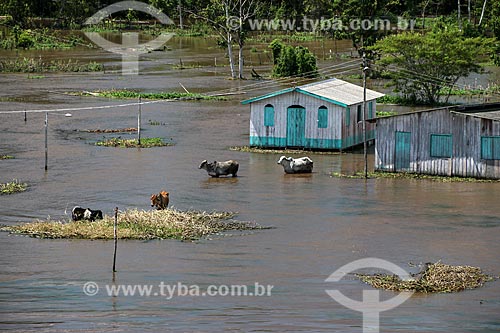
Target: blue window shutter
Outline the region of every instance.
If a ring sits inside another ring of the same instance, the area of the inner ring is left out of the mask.
[[[264,113],[264,126],[274,126],[274,122],[275,114],[274,107],[271,105],[269,104],[265,106]]]
[[[430,156],[438,158],[451,158],[453,149],[452,140],[452,134],[431,134],[430,143]]]
[[[351,119],[350,112],[350,107],[347,106],[346,109],[345,120],[345,124],[346,126],[350,126],[350,117]]]
[[[318,110],[318,128],[327,128],[328,126],[328,110],[325,106],[321,106]]]
[[[493,160],[500,160],[500,136],[495,136],[493,137],[481,137],[481,157],[482,159]]]
[[[373,118],[373,102],[369,102],[368,105],[368,118],[371,119]]]

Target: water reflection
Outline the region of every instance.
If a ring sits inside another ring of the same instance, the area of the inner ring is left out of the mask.
[[[31,332],[173,331],[206,332],[235,331],[360,332],[361,315],[335,303],[324,291],[335,287],[360,299],[364,285],[356,280],[342,281],[334,286],[323,281],[336,269],[351,261],[370,256],[383,258],[404,267],[410,262],[416,263],[441,260],[447,263],[480,266],[489,274],[498,275],[500,244],[498,240],[498,183],[453,183],[386,179],[374,180],[342,179],[330,177],[331,172],[351,173],[363,167],[363,154],[308,155],[315,163],[313,174],[287,175],[277,163],[280,154],[256,154],[231,151],[227,147],[247,145],[248,139],[249,109],[236,100],[224,102],[182,102],[143,106],[143,117],[166,124],[162,127],[144,123],[144,135],[173,139],[175,146],[155,149],[118,149],[99,147],[90,144],[104,135],[81,132],[86,129],[134,127],[136,123],[136,108],[130,108],[73,112],[73,118],[53,117],[49,133],[49,171],[43,171],[43,114],[29,114],[25,123],[21,114],[0,116],[0,152],[17,158],[0,161],[0,181],[17,178],[30,184],[29,190],[22,194],[0,197],[0,223],[11,224],[50,217],[67,219],[67,208],[77,204],[101,209],[110,215],[115,207],[150,209],[149,195],[163,188],[170,192],[172,206],[182,209],[238,211],[238,219],[272,226],[276,229],[213,236],[193,243],[173,241],[119,241],[115,283],[152,284],[181,282],[206,287],[212,284],[270,284],[275,286],[272,297],[177,297],[170,300],[160,297],[109,297],[103,292],[93,297],[85,296],[81,288],[86,281],[96,281],[103,290],[114,281],[111,270],[113,242],[74,240],[43,240],[0,233],[0,330]],[[451,295],[421,295],[382,315],[382,331],[483,332],[499,331],[500,285],[496,280],[482,288]],[[147,90],[179,89],[178,81],[189,79],[189,89],[212,90],[240,84],[220,77],[193,76],[192,71],[166,76],[146,74],[133,78],[116,75],[50,75],[47,80],[29,80],[23,75],[1,75],[2,96],[15,96],[49,90],[62,91],[94,90],[126,87]],[[29,104],[18,102],[0,102],[0,109],[44,108],[43,103],[50,102],[56,107],[82,107],[123,102],[104,99],[45,94],[32,99]],[[241,165],[237,178],[212,178],[198,168],[200,161],[208,157],[216,160],[237,159]],[[374,157],[370,154],[370,169]]]

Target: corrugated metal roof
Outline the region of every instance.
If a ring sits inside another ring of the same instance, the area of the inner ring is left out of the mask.
[[[351,105],[363,102],[363,87],[338,79],[334,78],[327,80],[298,87],[301,90],[326,98],[334,100],[346,105]],[[372,100],[384,96],[385,94],[368,89],[366,91],[366,100]]]
[[[269,98],[294,91],[319,98],[341,106],[347,106],[363,102],[363,87],[338,79],[333,78],[328,80],[322,81],[301,86],[294,88],[289,88],[242,101],[242,104],[248,104],[257,101]],[[385,94],[368,89],[366,91],[366,99],[369,101],[384,96]]]
[[[500,110],[496,110],[498,111],[477,112],[473,113],[467,113],[457,112],[460,113],[465,114],[469,116],[479,117],[482,118],[489,119],[493,120],[500,121]]]

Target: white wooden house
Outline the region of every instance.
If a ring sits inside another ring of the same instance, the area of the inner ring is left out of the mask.
[[[250,104],[251,109],[250,128],[250,146],[259,147],[271,147],[282,148],[289,147],[310,149],[341,150],[363,143],[362,119],[363,105],[363,87],[356,85],[336,78],[309,84],[285,89],[243,101],[242,104]],[[376,118],[376,99],[385,95],[367,88],[366,93],[367,109],[365,119]],[[375,125],[371,123],[366,123],[367,140],[373,140],[375,136]]]

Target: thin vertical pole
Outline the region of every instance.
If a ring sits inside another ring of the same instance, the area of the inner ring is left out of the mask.
[[[462,30],[461,15],[461,7],[460,9],[461,5],[460,0],[458,0],[458,20],[459,28],[460,32]]]
[[[117,223],[118,217],[117,219],[118,211],[118,207],[115,207],[114,214],[114,246],[113,265],[113,273],[116,272],[116,263],[117,245]]]
[[[363,137],[364,159],[364,175],[365,179],[368,178],[367,155],[367,145],[366,124],[366,72],[367,70],[366,55],[367,54],[363,53],[363,106],[362,123]]]
[[[139,96],[138,114],[138,122],[137,126],[138,144],[139,146],[141,143],[141,103],[141,96]]]
[[[179,19],[179,25],[180,29],[183,29],[183,24],[182,7],[181,0],[179,0],[178,3]]]
[[[45,117],[45,170],[48,170],[48,112],[46,112]]]
[[[24,111],[24,120],[26,123],[27,119],[27,113],[28,112]]]

